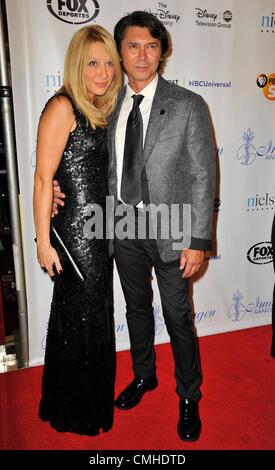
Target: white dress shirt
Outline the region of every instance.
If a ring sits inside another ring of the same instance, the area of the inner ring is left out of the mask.
[[[126,89],[126,93],[121,108],[117,124],[115,140],[117,164],[117,192],[118,200],[121,200],[121,184],[123,164],[124,147],[125,143],[126,128],[128,117],[133,106],[133,100],[132,95],[136,94],[127,83]],[[143,147],[144,145],[145,139],[154,96],[158,81],[158,74],[156,74],[155,78],[142,90],[137,94],[142,94],[144,97],[139,107],[142,116],[143,124]],[[136,207],[142,207],[143,205],[142,200]]]

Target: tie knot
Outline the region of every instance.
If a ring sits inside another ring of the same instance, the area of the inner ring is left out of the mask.
[[[133,96],[132,94],[133,101],[134,99],[133,108],[139,107],[140,104],[144,97],[143,95],[138,94],[134,94]]]

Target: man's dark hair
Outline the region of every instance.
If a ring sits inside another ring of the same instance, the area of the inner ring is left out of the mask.
[[[147,12],[141,11],[135,11],[130,14],[120,19],[116,25],[114,29],[114,36],[119,53],[121,48],[121,43],[124,37],[125,31],[128,26],[147,27],[152,37],[159,39],[161,43],[161,47],[163,56],[168,50],[169,46],[168,33],[166,29],[160,21],[152,14]]]

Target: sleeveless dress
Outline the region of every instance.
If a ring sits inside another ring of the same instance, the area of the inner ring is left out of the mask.
[[[90,239],[88,230],[83,226],[92,218],[94,205],[101,205],[105,221],[105,198],[108,193],[108,155],[106,145],[106,130],[101,128],[93,130],[70,99],[75,114],[77,126],[70,134],[59,166],[55,176],[66,196],[64,207],[59,207],[59,214],[52,219],[52,223],[71,251],[87,277],[84,282],[67,290],[56,279],[54,288],[48,327],[42,385],[42,395],[38,416],[44,421],[49,421],[52,427],[61,432],[70,432],[92,436],[97,435],[101,430],[106,431],[112,428],[114,405],[115,360],[115,344],[113,314],[112,262],[108,255],[108,239]]]

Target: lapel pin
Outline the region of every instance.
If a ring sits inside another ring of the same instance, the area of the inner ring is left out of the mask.
[[[163,115],[165,114],[165,110],[163,108],[161,111],[160,109],[160,114]]]

